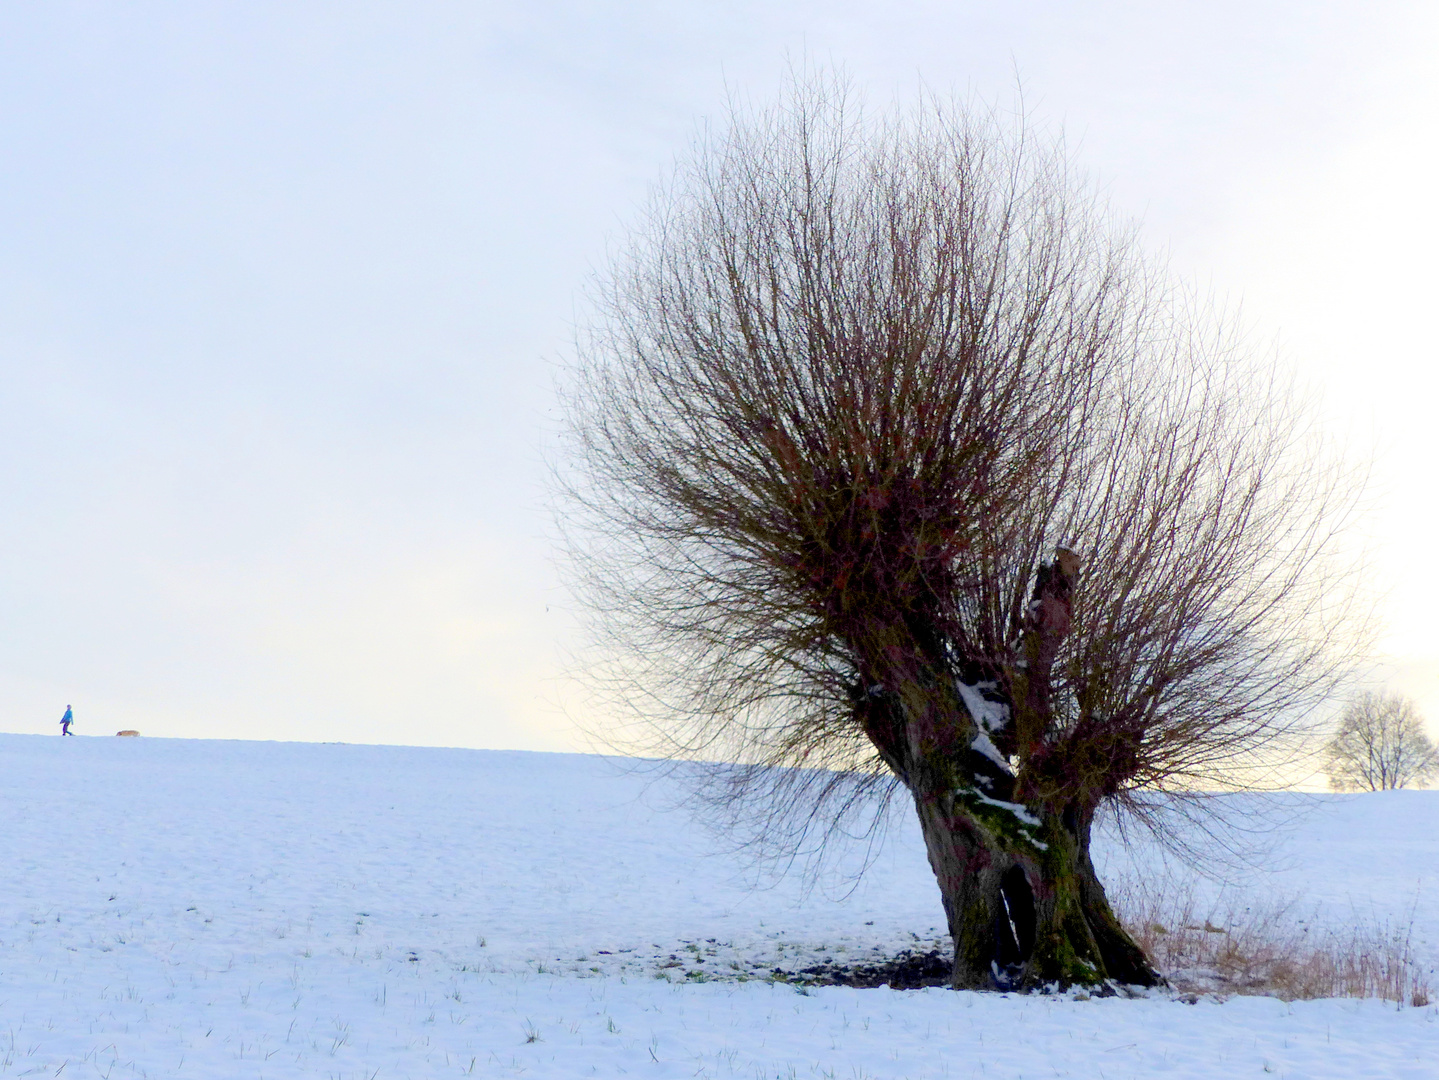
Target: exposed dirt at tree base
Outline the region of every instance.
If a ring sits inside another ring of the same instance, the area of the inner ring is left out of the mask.
[[[775,967],[769,975],[773,980],[801,987],[840,986],[859,988],[887,987],[902,990],[949,986],[952,972],[952,955],[946,950],[932,949],[927,951],[906,950],[889,959],[865,963],[845,963],[827,962],[796,970]],[[1082,999],[1120,996],[1131,997],[1144,989],[1106,983],[1077,992]],[[1014,992],[1014,988],[1002,984],[990,988],[1002,992]],[[1184,993],[1180,999],[1193,1004],[1199,997]],[[1051,988],[1040,993],[1053,993]]]
[[[873,988],[888,986],[894,989],[914,989],[936,986],[948,986],[952,970],[952,956],[937,950],[926,951],[907,950],[892,958],[876,962],[848,963],[828,962],[793,971],[776,967],[772,973],[774,980],[805,986],[843,986],[859,988]]]

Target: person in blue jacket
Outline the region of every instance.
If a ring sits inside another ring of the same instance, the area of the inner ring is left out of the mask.
[[[65,713],[61,720],[62,736],[74,734],[69,729],[73,722],[73,713],[70,705],[67,705]]]

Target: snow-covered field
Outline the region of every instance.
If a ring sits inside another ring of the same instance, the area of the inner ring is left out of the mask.
[[[887,953],[938,933],[939,897],[912,828],[898,828],[853,892],[839,877],[807,890],[801,877],[756,883],[752,869],[671,808],[676,790],[596,757],[363,746],[0,735],[0,1076],[417,1078],[450,1076],[835,1077],[1439,1077],[1439,1010],[1353,1000],[1294,1002],[1243,997],[1188,1005],[1165,995],[1087,1000],[880,989],[815,988],[806,992],[762,977],[776,966]],[[1238,882],[1259,900],[1287,894],[1324,919],[1412,922],[1422,962],[1439,963],[1439,791],[1354,798],[1319,797],[1281,841],[1273,870]],[[1112,856],[1115,873],[1133,860]]]

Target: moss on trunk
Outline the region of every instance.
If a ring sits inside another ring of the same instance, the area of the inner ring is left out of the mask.
[[[929,859],[939,885],[955,951],[952,985],[961,989],[1028,989],[1100,985],[1110,982],[1150,986],[1163,981],[1114,914],[1089,858],[1087,829],[1054,813],[1039,819],[1024,808],[960,789],[915,796]]]

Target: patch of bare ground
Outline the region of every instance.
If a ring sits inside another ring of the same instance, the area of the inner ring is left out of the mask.
[[[774,980],[801,986],[843,986],[863,988],[889,987],[895,989],[913,989],[949,985],[952,968],[952,957],[949,950],[937,946],[932,948],[906,949],[894,956],[870,961],[846,962],[831,961],[792,970],[775,967],[771,975]]]

